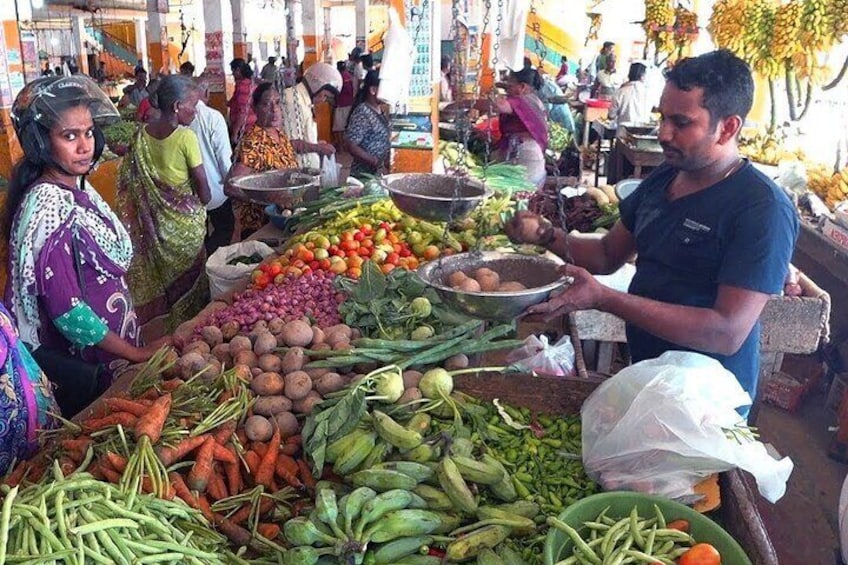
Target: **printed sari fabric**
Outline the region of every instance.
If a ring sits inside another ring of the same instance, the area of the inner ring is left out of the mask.
[[[16,215],[11,234],[6,302],[16,322],[22,341],[34,349],[43,346],[105,367],[103,385],[107,386],[128,364],[126,360],[118,358],[96,346],[110,330],[132,345],[138,345],[139,338],[136,315],[125,278],[133,257],[132,243],[121,222],[99,195],[88,184],[82,189],[40,182],[28,190]]]
[[[15,460],[22,460],[32,455],[39,446],[38,431],[53,428],[58,423],[52,415],[60,413],[53,397],[51,386],[25,346],[19,339],[16,329],[7,310],[0,304],[0,475],[5,474]]]
[[[528,134],[538,144],[543,152],[548,148],[548,138],[547,115],[544,105],[536,95],[532,93],[520,96],[508,96],[507,100],[513,110],[512,114],[504,114],[500,116],[500,126],[503,137],[502,143],[507,142],[512,135]]]
[[[242,164],[257,173],[275,170],[297,168],[298,164],[293,146],[283,131],[278,129],[278,141],[262,127],[254,125],[247,133],[236,148],[233,162]],[[264,206],[252,202],[233,199],[233,209],[236,225],[234,235],[238,239],[263,227],[266,221],[264,211]]]
[[[149,339],[172,333],[178,325],[199,313],[208,301],[208,283],[205,273],[205,259],[206,211],[189,180],[178,185],[165,183],[153,165],[152,146],[156,141],[140,129],[123,161],[119,175],[117,198],[118,208],[132,240],[135,256],[128,273],[128,281],[144,336]]]

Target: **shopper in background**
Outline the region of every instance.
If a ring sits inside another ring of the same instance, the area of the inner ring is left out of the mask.
[[[18,95],[11,110],[13,124],[24,154],[12,173],[8,190],[3,234],[9,243],[8,278],[5,301],[19,329],[21,340],[29,346],[38,360],[59,370],[46,370],[49,378],[57,384],[57,395],[68,418],[100,394],[129,363],[145,362],[164,341],[141,347],[133,300],[125,280],[134,253],[129,235],[113,211],[84,179],[100,156],[106,144],[100,127],[120,120],[119,113],[100,88],[88,78],[78,75],[70,77],[46,77],[29,83]],[[33,367],[29,377],[38,378]],[[4,331],[7,342],[15,341]]]
[[[390,166],[391,140],[391,128],[387,117],[377,96],[380,82],[378,71],[371,70],[366,76],[350,116],[345,137],[348,150],[354,159],[351,168],[351,175],[357,177],[372,176],[388,172]]]
[[[607,61],[609,57],[614,57],[615,42],[605,41],[599,53],[595,59],[594,64],[589,67],[590,73],[593,79],[603,70],[608,68],[608,64]]]
[[[341,61],[337,63],[337,69],[341,75],[342,79],[342,87],[340,93],[335,101],[335,107],[333,117],[333,125],[334,141],[338,151],[343,147],[344,135],[355,97],[352,74],[347,70],[347,66],[345,62]]]
[[[447,56],[442,56],[440,67],[441,74],[440,83],[439,99],[440,103],[449,103],[453,102],[453,93],[451,83],[451,59]]]
[[[366,72],[363,67],[361,59],[363,52],[363,48],[356,46],[350,53],[348,57],[348,69],[352,76],[353,80],[353,87],[355,96],[360,91],[361,83],[365,76]]]
[[[206,252],[210,255],[219,247],[231,243],[234,226],[232,206],[224,191],[224,182],[232,165],[232,149],[229,139],[226,121],[220,112],[208,106],[209,94],[209,83],[204,79],[196,79],[196,83],[201,95],[196,107],[197,114],[189,127],[196,135],[199,141],[203,165],[210,191],[211,199],[206,206],[207,214],[207,235],[205,240]]]
[[[647,69],[643,63],[632,63],[628,75],[628,81],[618,89],[613,97],[611,106],[608,113],[609,119],[621,123],[646,123],[650,121],[650,113],[652,105],[648,99],[648,91],[644,81]]]
[[[211,199],[198,138],[188,127],[195,118],[200,92],[193,80],[180,75],[171,75],[163,78],[151,101],[161,113],[159,118],[139,129],[121,166],[117,190],[117,205],[132,240],[135,255],[128,277],[139,320],[145,335],[171,335],[179,324],[192,318],[208,303],[208,282],[205,276],[206,205]]]
[[[570,68],[567,57],[564,54],[561,58],[561,62],[560,67],[558,73],[555,78],[555,81],[559,87],[565,88],[569,83],[574,81],[574,78],[569,76]]]
[[[124,89],[122,97],[117,107],[122,108],[130,105],[138,108],[142,100],[148,96],[149,92],[147,88],[148,84],[148,73],[142,68],[136,68],[135,75],[135,82]]]
[[[159,79],[152,79],[146,88],[148,95],[141,100],[135,113],[136,121],[143,123],[148,123],[158,118],[160,114],[159,110],[153,107],[150,100],[151,96],[155,91],[159,84]]]
[[[283,57],[280,69],[278,72],[278,79],[282,84],[282,88],[277,87],[280,92],[285,88],[293,87],[296,83],[296,69],[294,61],[284,58]]]
[[[617,74],[617,64],[614,56],[608,56],[605,60],[605,68],[600,71],[597,76],[595,96],[599,98],[608,99],[612,98],[620,84],[619,78]]]
[[[754,83],[749,65],[728,51],[720,50],[677,62],[669,72],[659,107],[662,118],[658,136],[666,161],[643,180],[635,192],[620,202],[621,218],[606,235],[565,233],[532,214],[518,213],[506,228],[513,241],[542,244],[560,256],[574,259],[563,271],[575,280],[562,294],[529,310],[552,317],[583,309],[598,309],[620,317],[627,323],[627,341],[634,362],[655,358],[670,350],[691,350],[713,357],[734,375],[753,400],[757,394],[760,332],[759,317],[770,295],[782,292],[799,228],[798,213],[784,191],[739,154],[738,134],[753,103]],[[627,293],[604,287],[590,274],[610,274],[636,256],[636,272]]]
[[[142,59],[138,59],[133,71],[134,74],[136,74],[140,71],[145,71],[145,68]]]
[[[190,78],[194,76],[195,71],[195,67],[190,61],[186,61],[180,65],[179,70],[179,74]]]
[[[261,81],[266,82],[274,82],[277,72],[276,61],[276,57],[270,56],[267,62],[263,67],[261,71],[260,76]]]
[[[242,176],[272,170],[289,169],[298,167],[294,148],[282,128],[282,111],[280,94],[271,83],[262,83],[254,90],[252,102],[257,118],[256,122],[243,138],[237,147],[234,156],[234,162],[225,187],[227,194],[231,196],[235,227],[233,234],[233,241],[240,241],[263,226],[265,222],[264,207],[249,200],[229,180]]]
[[[106,77],[105,62],[103,61],[99,61],[97,67],[92,71],[91,75],[94,80],[99,84],[103,84],[106,80],[107,76]]]
[[[229,114],[230,139],[232,144],[236,145],[241,136],[254,124],[255,116],[251,108],[251,97],[254,86],[252,78],[253,72],[244,59],[236,58],[229,65],[235,81],[235,87],[232,97],[228,102]]]
[[[298,155],[299,166],[316,169],[320,167],[320,155],[330,155],[335,153],[335,149],[331,144],[318,140],[318,130],[314,115],[314,104],[322,102],[331,102],[340,92],[343,85],[341,75],[336,68],[326,63],[315,63],[304,72],[303,80],[291,88],[285,89],[281,94],[283,114],[283,128],[287,138],[291,141]]]
[[[251,80],[255,81],[259,79],[259,74],[258,61],[254,59],[252,53],[248,53],[247,56],[246,63],[251,72],[250,75]]]

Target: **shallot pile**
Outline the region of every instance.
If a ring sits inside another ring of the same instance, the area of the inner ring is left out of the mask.
[[[271,285],[262,290],[248,290],[235,296],[232,305],[211,315],[204,325],[214,325],[223,328],[225,324],[232,326],[237,323],[239,327],[238,333],[248,333],[259,320],[269,322],[276,319],[288,322],[307,316],[313,318],[319,327],[329,327],[340,323],[338,305],[344,301],[344,295],[334,288],[332,272],[316,271],[299,277],[289,276],[279,284]]]

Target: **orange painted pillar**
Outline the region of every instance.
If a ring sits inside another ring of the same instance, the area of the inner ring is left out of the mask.
[[[322,62],[324,50],[323,42],[324,32],[324,14],[321,0],[302,0],[302,7],[303,38],[304,52],[303,65],[304,69],[317,62]]]
[[[482,60],[481,65],[481,74],[478,78],[480,85],[480,92],[484,94],[489,92],[494,88],[495,80],[495,72],[491,64],[491,59],[492,37],[490,33],[485,33],[482,38],[480,56]]]
[[[163,74],[167,74],[171,65],[171,60],[168,46],[169,46],[167,31],[167,13],[160,13],[158,10],[158,2],[155,0],[148,0],[147,38],[148,42],[148,55],[150,63],[150,67],[148,71],[151,77]]]
[[[244,11],[245,5],[245,0],[231,0],[232,12],[233,57],[247,60],[247,56],[250,51],[249,44],[247,40],[247,31]],[[220,0],[211,1],[213,5]]]

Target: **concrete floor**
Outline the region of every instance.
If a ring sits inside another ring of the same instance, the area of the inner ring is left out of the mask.
[[[780,454],[791,457],[795,465],[785,496],[774,505],[761,498],[758,505],[782,565],[828,565],[839,563],[834,553],[839,548],[838,520],[837,516],[839,496],[848,467],[829,458],[826,453],[832,434],[827,428],[835,424],[835,416],[824,408],[825,392],[817,389],[807,397],[797,414],[791,414],[779,408],[764,405],[758,420],[762,440],[773,445]]]

